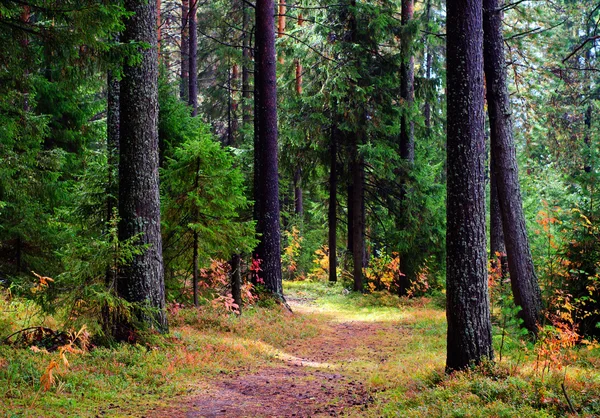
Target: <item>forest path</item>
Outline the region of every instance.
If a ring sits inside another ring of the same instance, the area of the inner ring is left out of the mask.
[[[307,315],[315,317],[320,326],[317,336],[289,342],[283,350],[278,350],[268,364],[257,371],[241,371],[231,374],[225,374],[217,380],[207,382],[178,404],[144,415],[148,417],[284,417],[367,416],[367,409],[377,391],[383,389],[403,374],[405,378],[415,372],[413,368],[405,364],[399,354],[408,350],[413,351],[412,356],[418,358],[411,347],[416,337],[414,322],[406,310],[395,308],[385,308],[384,312],[358,308],[342,312],[334,305],[323,304],[293,292],[286,297],[295,315]]]

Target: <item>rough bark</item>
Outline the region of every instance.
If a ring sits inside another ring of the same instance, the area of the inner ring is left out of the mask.
[[[189,28],[189,98],[188,102],[192,109],[192,116],[197,116],[198,102],[198,79],[197,56],[197,49],[198,45],[197,34],[197,4],[196,0],[191,0],[188,20]]]
[[[257,146],[255,150],[258,176],[257,186],[258,216],[257,230],[260,235],[256,255],[261,260],[262,276],[266,288],[279,298],[283,298],[281,260],[278,160],[277,98],[274,7],[273,0],[256,0],[256,28],[255,35],[256,57],[256,70],[255,77],[258,96],[254,100],[259,102],[256,108],[257,114]]]
[[[119,213],[120,217],[119,230],[119,240],[135,239],[136,245],[147,246],[143,253],[135,256],[130,264],[123,267],[117,288],[119,293],[128,301],[138,303],[152,309],[138,312],[138,319],[146,325],[154,327],[163,332],[168,330],[165,308],[165,298],[160,219],[160,209],[158,163],[158,73],[156,15],[156,3],[143,0],[125,0],[125,9],[134,14],[126,21],[123,36],[123,43],[140,42],[148,44],[151,48],[140,48],[141,61],[136,66],[125,65],[121,84],[120,107]],[[124,324],[127,328],[132,325]]]
[[[521,307],[520,316],[524,320],[524,325],[532,334],[537,334],[542,305],[541,294],[530,250],[522,204],[515,147],[513,137],[511,115],[504,55],[504,45],[501,16],[501,4],[499,0],[484,0],[484,46],[488,109],[490,123],[491,149],[501,212],[504,237],[513,294],[516,304]]]
[[[162,33],[162,25],[161,4],[161,0],[156,0],[157,22],[157,47],[158,59],[160,63],[161,55]]]
[[[336,254],[337,250],[337,121],[334,119],[331,129],[330,156],[330,170],[329,193],[328,226],[329,262],[329,281],[333,282],[337,281],[337,258]]]
[[[414,162],[414,122],[410,116],[409,108],[411,108],[414,101],[414,58],[411,51],[411,39],[408,34],[403,34],[401,45],[402,61],[400,70],[401,82],[401,97],[404,107],[401,118],[400,141],[400,153],[402,158],[412,163]],[[401,13],[401,22],[403,26],[410,24],[413,18],[414,10],[414,0],[402,0]]]
[[[189,26],[188,22],[189,8],[189,0],[182,0],[182,7],[181,11],[182,15],[181,42],[181,73],[180,98],[187,103],[189,99]]]
[[[447,84],[448,88],[447,107],[447,161],[448,166],[447,197],[447,352],[446,371],[463,369],[486,358],[493,359],[487,279],[486,229],[484,177],[485,145],[484,137],[483,90],[483,58],[482,51],[483,35],[481,2],[476,0],[447,0]]]

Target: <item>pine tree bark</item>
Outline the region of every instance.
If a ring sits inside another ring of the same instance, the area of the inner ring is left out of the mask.
[[[414,101],[414,57],[411,50],[411,40],[408,34],[404,33],[402,37],[401,46],[402,61],[400,70],[401,80],[401,97],[404,107],[401,118],[400,141],[400,153],[402,158],[410,163],[414,163],[414,122],[410,116],[409,108],[411,108]],[[401,11],[401,22],[403,27],[410,24],[413,19],[414,11],[414,0],[402,0]]]
[[[330,170],[329,193],[328,225],[329,263],[329,282],[337,282],[337,133],[337,121],[334,115],[334,120],[331,129],[330,156]]]
[[[197,57],[197,49],[198,45],[197,32],[197,0],[191,0],[188,19],[189,29],[189,89],[188,87],[189,95],[188,103],[192,108],[192,116],[197,116],[198,108],[198,80]]]
[[[256,0],[256,20],[255,42],[256,50],[256,71],[255,75],[258,97],[255,97],[257,116],[257,147],[255,151],[258,177],[257,184],[258,218],[257,230],[260,235],[256,255],[261,260],[262,278],[265,283],[265,287],[277,297],[283,299],[281,260],[278,160],[277,96],[274,6],[273,0]]]
[[[533,334],[537,335],[542,306],[540,289],[535,271],[527,234],[521,196],[515,147],[514,143],[504,55],[504,41],[502,32],[501,5],[500,0],[484,0],[484,40],[485,70],[487,86],[488,111],[490,122],[491,146],[499,200],[502,217],[503,230],[513,295],[517,305],[521,307],[520,316],[524,322],[524,326]]]
[[[181,100],[188,102],[189,100],[189,25],[188,21],[189,11],[189,0],[182,0],[182,6],[181,10],[182,16],[181,39],[180,51],[181,59],[181,73],[180,96]]]
[[[135,256],[130,264],[123,267],[117,288],[120,295],[130,302],[138,303],[152,309],[151,313],[146,310],[138,311],[138,320],[165,333],[168,329],[165,311],[165,297],[160,220],[159,176],[158,169],[158,67],[156,21],[156,3],[143,0],[125,0],[125,9],[133,14],[125,23],[123,43],[140,42],[148,44],[150,48],[140,48],[141,61],[135,65],[125,65],[121,83],[120,106],[119,212],[120,217],[119,230],[120,241],[135,239],[137,246],[147,246],[143,253]],[[131,328],[131,323],[124,326]]]
[[[493,359],[487,276],[487,262],[484,170],[485,150],[483,102],[483,48],[482,6],[479,0],[447,0],[447,84],[448,88],[447,105],[447,157],[448,171],[447,194],[447,319],[448,325],[446,371],[463,369],[486,358]]]

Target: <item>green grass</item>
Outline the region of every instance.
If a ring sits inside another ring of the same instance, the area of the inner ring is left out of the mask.
[[[505,343],[502,363],[448,376],[444,372],[446,331],[445,316],[439,297],[408,300],[384,293],[365,295],[344,291],[341,285],[303,282],[285,282],[285,291],[291,300],[300,299],[308,303],[295,306],[294,316],[280,308],[247,308],[241,318],[215,311],[208,306],[199,310],[183,309],[170,317],[171,335],[153,336],[145,345],[120,345],[114,348],[95,348],[85,354],[68,354],[70,367],[61,366],[55,383],[48,392],[40,391],[40,377],[52,359],[58,359],[58,353],[42,353],[0,345],[0,416],[84,417],[105,414],[115,416],[138,416],[145,410],[158,406],[164,406],[203,388],[224,373],[250,373],[264,367],[281,365],[282,357],[311,358],[318,343],[328,345],[331,331],[345,323],[352,323],[367,330],[353,338],[351,347],[339,342],[329,358],[323,358],[309,367],[330,367],[349,378],[362,383],[372,393],[373,401],[364,408],[350,408],[347,416],[364,417],[532,417],[565,416],[569,411],[561,386],[564,380],[568,395],[580,416],[600,416],[600,349],[572,348],[567,368],[551,367],[543,376],[535,369],[536,356],[531,343],[525,344],[512,340]],[[31,305],[0,297],[0,338],[27,324],[53,324],[52,319],[34,315]],[[497,351],[500,339],[496,336],[494,340]]]

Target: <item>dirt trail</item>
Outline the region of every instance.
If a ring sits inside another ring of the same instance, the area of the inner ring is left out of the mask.
[[[398,335],[400,328],[396,322],[371,322],[353,321],[339,322],[332,320],[327,323],[326,331],[312,338],[290,343],[272,364],[255,373],[241,372],[235,375],[224,375],[219,379],[211,382],[176,406],[154,410],[144,416],[153,418],[164,417],[176,418],[185,417],[316,417],[337,416],[350,414],[360,416],[360,411],[371,402],[372,398],[357,370],[366,367],[364,361],[383,363],[389,360],[390,346],[395,343],[395,338],[384,338],[390,335]],[[291,299],[290,304],[299,314],[322,315],[307,300]]]

